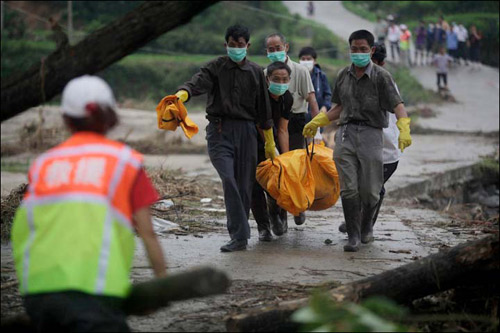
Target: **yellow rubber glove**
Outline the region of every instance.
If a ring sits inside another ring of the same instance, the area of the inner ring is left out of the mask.
[[[313,137],[316,135],[318,127],[322,127],[328,125],[330,122],[326,113],[321,112],[308,123],[304,126],[303,132],[303,136],[306,137]]]
[[[274,140],[273,132],[273,128],[272,127],[264,131],[263,129],[263,131],[265,142],[265,157],[267,158],[271,158],[272,161],[276,156],[276,148]]]
[[[406,148],[411,145],[412,141],[410,134],[410,123],[411,119],[406,117],[404,118],[399,118],[396,123],[397,126],[400,132],[400,134],[398,140],[399,147],[401,150],[401,152],[403,152],[405,148]]]
[[[185,90],[180,90],[176,92],[175,96],[177,96],[183,103],[187,101],[189,96],[188,92]]]

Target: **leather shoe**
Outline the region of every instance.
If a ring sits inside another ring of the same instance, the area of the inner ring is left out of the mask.
[[[259,231],[259,241],[268,242],[272,241],[272,235],[270,231],[271,230],[265,229]]]
[[[232,252],[237,251],[246,250],[247,246],[247,240],[235,240],[233,239],[226,244],[224,245],[220,248],[221,252]]]

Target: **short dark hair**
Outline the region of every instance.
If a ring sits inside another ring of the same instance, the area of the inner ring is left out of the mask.
[[[267,76],[270,77],[275,70],[285,69],[288,73],[290,76],[291,74],[291,70],[289,66],[283,62],[277,61],[276,61],[267,66]]]
[[[314,48],[307,46],[309,47],[304,47],[300,50],[299,54],[299,58],[300,58],[305,55],[309,55],[313,57],[315,59],[317,59],[317,54]]]
[[[375,50],[372,56],[372,59],[377,60],[375,61],[380,62],[384,61],[387,56],[387,54],[385,46],[383,43],[378,43],[378,42],[374,44],[375,48]]]
[[[82,118],[77,118],[73,117],[63,114],[63,118],[66,124],[72,132],[77,132],[86,131],[98,133],[103,135],[112,128],[118,124],[118,117],[116,112],[113,108],[109,107],[102,107],[98,106],[95,110],[90,116]]]
[[[276,36],[280,38],[281,42],[284,42],[282,43],[286,44],[286,40],[285,36],[281,33],[277,32],[270,34],[265,38],[265,43],[267,46],[267,40],[272,37],[276,37]]]
[[[374,45],[374,38],[373,34],[366,30],[357,30],[351,34],[348,41],[349,41],[349,45],[351,45],[352,40],[362,40],[362,39],[366,40],[370,47],[373,47]]]
[[[229,37],[232,37],[236,42],[241,37],[245,38],[246,43],[248,43],[250,39],[250,33],[248,28],[244,26],[237,24],[227,28],[225,36],[225,41],[228,42]]]

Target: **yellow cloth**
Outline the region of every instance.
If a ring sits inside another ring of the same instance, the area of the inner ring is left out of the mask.
[[[328,125],[330,122],[326,113],[321,112],[308,123],[304,126],[303,132],[303,136],[308,137],[313,137],[316,135],[318,127],[322,127]]]
[[[165,97],[164,97],[156,107],[158,124],[158,128],[173,131],[180,125],[187,138],[191,139],[199,130],[197,125],[188,117],[186,108],[180,98],[174,95],[170,95]]]
[[[410,123],[411,119],[406,117],[405,118],[401,118],[397,120],[396,124],[400,132],[400,134],[398,140],[399,147],[401,151],[402,152],[403,152],[405,148],[406,148],[412,144],[412,140],[410,134]]]
[[[278,205],[286,210],[295,216],[306,210],[324,210],[334,205],[338,199],[340,194],[340,189],[336,167],[332,158],[333,154],[332,150],[322,145],[314,145],[314,152],[312,160],[307,154],[306,149],[293,150],[278,156],[272,161],[268,159],[258,165],[256,175],[257,180],[262,187],[276,200]],[[312,143],[308,148],[311,153]]]
[[[265,156],[266,158],[270,158],[272,161],[276,156],[276,148],[274,140],[273,132],[273,128],[272,127],[266,130],[263,130],[263,134],[265,139]]]

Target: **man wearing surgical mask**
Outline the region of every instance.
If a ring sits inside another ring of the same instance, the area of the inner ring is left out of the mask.
[[[305,66],[309,70],[315,91],[315,95],[320,112],[327,112],[331,107],[331,98],[332,94],[329,82],[326,75],[322,70],[320,66],[317,62],[317,54],[314,48],[310,47],[305,47],[300,50],[299,54],[299,58],[300,64]],[[306,122],[309,122],[312,118],[309,105],[308,113],[306,115]]]
[[[344,251],[351,252],[359,251],[360,243],[366,244],[373,241],[373,218],[379,199],[379,192],[383,185],[383,129],[389,125],[386,111],[396,114],[396,124],[399,130],[398,144],[401,151],[411,145],[410,122],[400,95],[389,72],[371,62],[371,57],[374,51],[374,36],[367,30],[359,30],[352,33],[349,38],[351,65],[341,70],[338,75],[333,92],[332,101],[335,105],[326,113],[321,113],[305,126],[303,133],[306,137],[314,136],[318,128],[338,119],[339,128],[335,136],[334,160],[339,174],[340,191],[348,238],[348,242],[344,247]]]
[[[274,139],[277,144],[277,148],[280,154],[285,153],[289,151],[289,139],[288,126],[293,102],[293,98],[291,94],[288,90],[290,79],[291,70],[284,62],[274,62],[266,68],[266,79],[268,84],[269,96],[274,126]],[[281,222],[286,219],[286,211],[278,206],[273,198],[267,194],[267,201],[265,192],[258,182],[255,182],[252,194],[252,202],[251,209],[258,227],[260,241],[272,241],[271,228],[275,235],[281,235],[286,232],[286,226]],[[262,136],[258,136],[258,161],[259,163],[265,160],[264,141]]]
[[[308,105],[310,106],[312,117],[316,116],[319,112],[319,110],[315,95],[315,91],[308,69],[298,63],[291,60],[287,54],[289,50],[289,45],[286,41],[285,37],[280,33],[274,33],[266,37],[265,42],[266,46],[267,56],[272,63],[278,61],[283,62],[289,66],[291,70],[291,74],[289,86],[289,90],[293,97],[294,101],[292,108],[292,112],[288,126],[289,136],[289,142],[290,150],[298,149],[302,149],[306,146],[302,134],[303,129],[306,122],[305,118],[308,111]],[[302,225],[305,221],[305,214],[301,212],[299,216],[294,216],[294,220],[297,225]],[[287,220],[283,221],[285,232]]]
[[[209,122],[206,131],[206,136],[209,156],[222,181],[227,219],[227,226],[231,240],[220,248],[222,252],[229,252],[245,250],[250,236],[250,229],[248,221],[250,209],[253,184],[254,184],[257,164],[257,123],[264,136],[264,149],[266,158],[274,158],[276,149],[273,134],[273,124],[266,79],[260,66],[247,59],[247,50],[250,46],[250,34],[247,27],[235,25],[227,28],[225,36],[227,56],[221,56],[201,67],[199,72],[178,89],[176,95],[185,103],[192,96],[207,94],[207,118]]]

